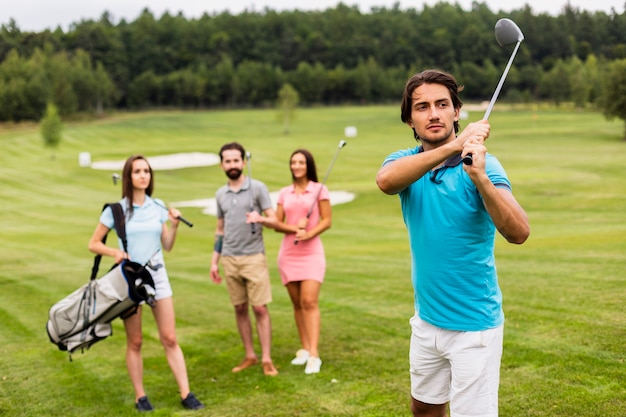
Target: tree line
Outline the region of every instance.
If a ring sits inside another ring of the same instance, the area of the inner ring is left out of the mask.
[[[293,85],[301,105],[398,102],[406,79],[414,72],[430,67],[451,71],[465,87],[463,99],[467,101],[489,99],[511,53],[511,49],[498,47],[494,33],[495,22],[503,16],[513,19],[526,35],[507,78],[501,99],[516,102],[549,100],[555,103],[572,102],[582,107],[600,104],[608,86],[606,76],[612,63],[626,59],[626,13],[582,11],[567,4],[558,16],[534,14],[529,6],[506,13],[491,11],[485,3],[474,2],[468,12],[457,5],[442,2],[419,10],[381,7],[362,14],[356,6],[339,5],[322,11],[248,11],[235,15],[225,12],[188,19],[181,14],[156,16],[147,8],[134,20],[115,22],[107,11],[97,20],[85,20],[72,24],[67,31],[22,32],[13,20],[0,26],[0,121],[39,120],[51,101],[63,116],[81,112],[101,113],[105,108],[140,109],[159,107],[193,108],[261,106],[273,106],[284,84]]]

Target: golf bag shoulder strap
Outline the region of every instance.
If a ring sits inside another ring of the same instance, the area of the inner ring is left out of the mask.
[[[114,221],[114,225],[116,232],[117,236],[122,240],[124,250],[127,252],[127,243],[125,225],[125,218],[124,213],[122,207],[120,203],[108,203],[103,207],[103,211],[107,206],[111,208],[113,215]]]
[[[120,203],[105,203],[102,209],[103,212],[107,207],[111,207],[113,215],[114,221],[114,225],[116,232],[118,236],[122,241],[124,249],[127,253],[127,245],[125,225],[125,219],[122,207]],[[94,261],[91,275],[90,280],[96,279],[102,255],[99,254],[94,257]],[[102,243],[105,244],[107,239],[107,235],[106,233],[102,239]]]

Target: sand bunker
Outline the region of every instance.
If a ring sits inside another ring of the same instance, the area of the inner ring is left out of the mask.
[[[148,160],[153,170],[168,170],[215,165],[220,164],[220,159],[218,155],[209,153],[192,152],[194,153],[180,153],[167,155],[146,157]],[[122,170],[125,160],[119,161],[101,161],[92,163],[90,168],[101,170]]]

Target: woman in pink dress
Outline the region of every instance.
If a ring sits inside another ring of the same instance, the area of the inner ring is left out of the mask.
[[[278,222],[274,229],[285,234],[278,255],[278,265],[282,282],[286,287],[293,305],[295,321],[302,346],[291,363],[295,365],[306,365],[305,374],[319,373],[322,362],[318,350],[320,331],[320,313],[318,303],[320,289],[324,279],[326,264],[324,249],[320,234],[331,227],[331,208],[328,190],[325,185],[319,183],[314,159],[311,153],[304,149],[298,149],[290,156],[290,167],[293,183],[280,191],[277,203],[276,215]]]

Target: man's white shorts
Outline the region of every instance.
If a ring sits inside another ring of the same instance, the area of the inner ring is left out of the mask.
[[[429,404],[442,404],[450,402],[450,417],[498,417],[498,392],[503,339],[503,326],[478,332],[467,332],[444,330],[422,321],[417,314],[410,319],[412,331],[410,347],[411,396],[417,400]]]

